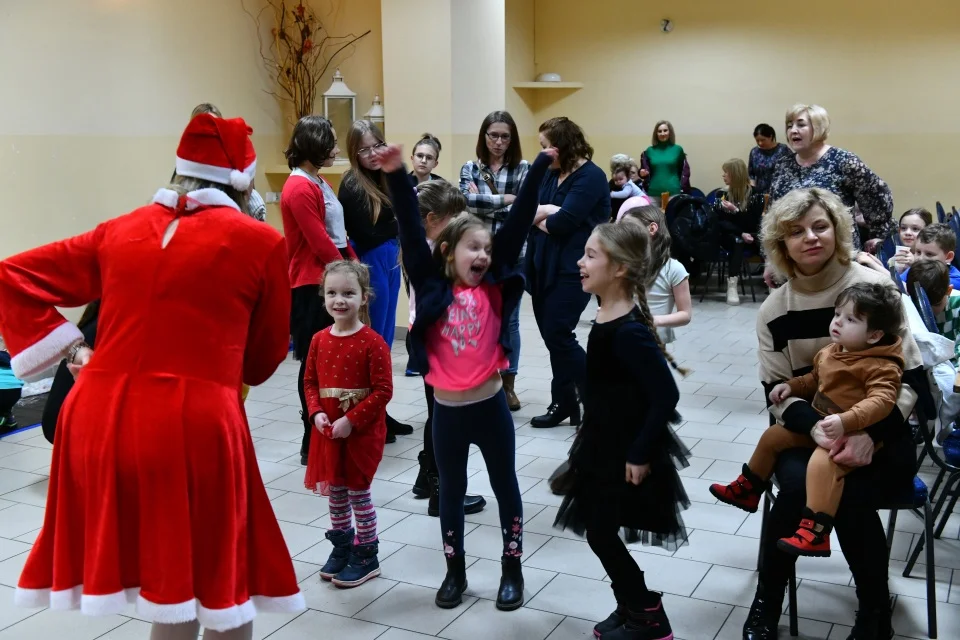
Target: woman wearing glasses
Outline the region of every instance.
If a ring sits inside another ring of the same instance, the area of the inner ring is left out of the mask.
[[[369,267],[374,297],[370,304],[371,327],[391,346],[394,339],[397,307],[401,278],[399,262],[398,228],[387,192],[386,182],[375,150],[385,146],[382,132],[370,120],[357,120],[351,127],[347,137],[347,147],[351,169],[345,173],[337,196],[343,206],[346,231],[361,261]],[[408,435],[412,433],[412,427],[400,423],[387,415],[387,442],[394,442],[396,435]]]
[[[496,233],[501,222],[505,219],[527,173],[529,165],[523,158],[517,127],[511,115],[505,111],[493,111],[482,121],[476,146],[477,160],[466,162],[460,171],[460,188],[467,200],[468,211],[482,218],[490,227],[492,233]],[[518,411],[522,406],[513,388],[518,369],[521,344],[519,325],[519,304],[509,320],[510,352],[508,356],[509,368],[502,373],[504,389],[510,411]]]

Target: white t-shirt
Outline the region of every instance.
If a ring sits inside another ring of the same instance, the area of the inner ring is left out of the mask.
[[[647,293],[647,301],[652,316],[666,315],[675,312],[675,300],[673,292],[673,288],[687,279],[689,275],[684,266],[672,257],[662,268]],[[673,328],[667,327],[658,327],[658,333],[661,339],[665,344],[674,341],[675,335]]]

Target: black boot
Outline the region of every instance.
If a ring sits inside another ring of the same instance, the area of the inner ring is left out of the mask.
[[[409,425],[400,422],[388,415],[386,416],[387,430],[388,434],[399,435],[411,435],[413,432],[413,427]]]
[[[894,631],[892,625],[892,613],[889,607],[857,610],[854,626],[846,640],[889,640],[894,637]]]
[[[538,428],[552,428],[557,426],[569,418],[569,422],[571,426],[579,426],[581,422],[580,407],[579,403],[574,400],[563,406],[556,402],[552,403],[548,408],[546,414],[539,416],[533,418],[530,423],[531,427]]]
[[[429,479],[429,474],[427,463],[427,454],[424,450],[418,454],[419,470],[418,475],[412,489],[413,496],[418,499],[424,499],[429,497],[431,493]]]
[[[428,506],[428,516],[435,517],[439,517],[439,476],[434,474],[428,474],[428,484],[430,487],[430,492]],[[464,496],[464,515],[477,514],[484,509],[486,505],[486,501],[484,497],[479,495],[468,495]]]
[[[465,556],[446,557],[447,567],[447,572],[434,601],[439,608],[449,609],[459,606],[462,602],[462,596],[468,585],[465,570]]]
[[[743,628],[743,640],[776,640],[778,635],[778,627],[783,605],[785,584],[778,589],[766,587],[763,582],[758,582],[757,590],[752,604]]]
[[[598,623],[594,628],[594,635],[598,638],[604,638],[606,634],[611,632],[623,625],[626,621],[626,607],[618,594],[616,585],[611,585],[615,597],[617,602],[617,607],[606,619]]]
[[[660,593],[654,592],[647,592],[643,598],[643,603],[637,612],[631,607],[626,608],[626,615],[624,623],[615,629],[602,635],[600,640],[672,640],[673,636],[671,626],[664,610]]]
[[[524,583],[520,558],[511,556],[503,556],[501,560],[502,568],[502,576],[496,602],[496,608],[503,611],[514,611],[524,604]]]

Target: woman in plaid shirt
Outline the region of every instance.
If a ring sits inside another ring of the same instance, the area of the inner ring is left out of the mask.
[[[478,160],[464,163],[460,175],[460,188],[467,200],[467,210],[485,220],[495,235],[511,207],[530,166],[523,158],[516,123],[507,111],[494,111],[487,116],[480,127],[476,149]],[[519,325],[519,304],[509,319],[509,337],[512,349],[508,357],[510,367],[502,373],[504,388],[510,410],[515,411],[522,407],[513,388],[518,369],[521,344]]]

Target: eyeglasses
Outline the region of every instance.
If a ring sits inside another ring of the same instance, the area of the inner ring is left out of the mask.
[[[368,157],[376,150],[387,146],[385,142],[381,142],[371,147],[365,147],[358,150],[357,155],[360,157]]]
[[[436,157],[429,154],[422,153],[418,153],[413,156],[417,159],[426,162],[431,162],[436,161]]]
[[[487,132],[486,135],[488,139],[492,142],[503,141],[501,142],[507,143],[511,141],[511,136],[509,133],[499,134],[491,132]]]

